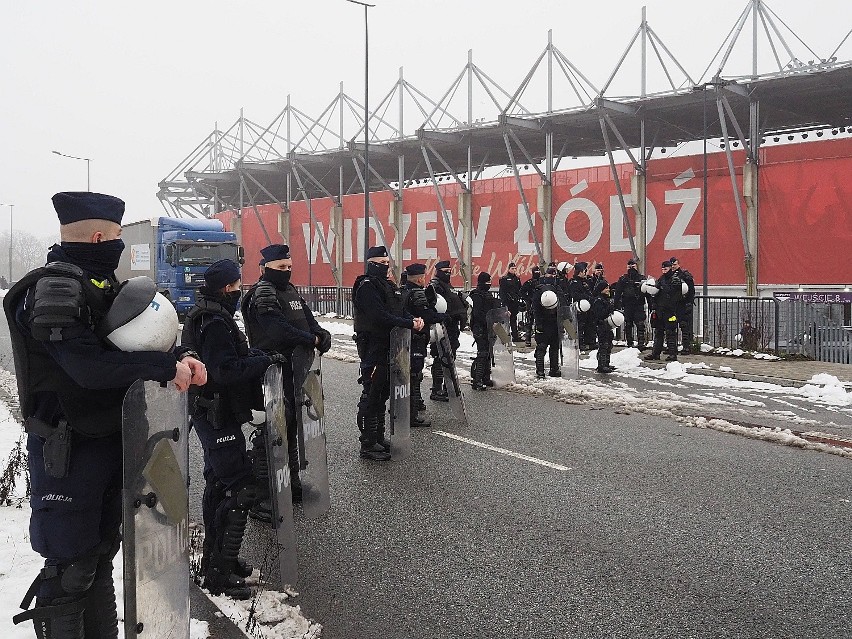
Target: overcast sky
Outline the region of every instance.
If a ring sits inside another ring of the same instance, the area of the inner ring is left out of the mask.
[[[0,5],[0,202],[15,204],[13,225],[41,236],[59,230],[49,197],[58,190],[86,190],[86,162],[59,157],[50,151],[91,158],[91,190],[114,194],[127,201],[127,222],[163,214],[156,195],[157,184],[219,124],[221,130],[233,124],[243,107],[246,117],[265,126],[282,110],[290,93],[293,105],[316,118],[337,93],[341,80],[348,95],[363,100],[363,9],[343,0],[152,1],[143,3],[53,0],[33,2],[7,0]],[[441,97],[467,61],[467,49],[473,49],[474,62],[511,94],[545,46],[548,28],[553,30],[554,44],[599,88],[605,83],[640,22],[642,2],[635,0],[585,1],[579,0],[377,0],[370,12],[370,87],[372,106],[392,87],[403,65],[406,79],[434,100]],[[648,23],[695,80],[700,77],[745,6],[747,0],[717,0],[711,3],[647,0]],[[821,57],[829,56],[852,26],[852,4],[847,0],[769,0],[768,5]],[[638,94],[638,48],[608,95]],[[750,71],[750,27],[729,68],[732,75]],[[543,109],[544,87],[534,83],[527,98],[531,111]],[[575,105],[564,83],[557,85],[556,107]],[[662,74],[651,70],[648,92],[666,89]],[[496,118],[482,92],[475,117]],[[852,37],[837,54],[842,61],[852,59]],[[814,58],[790,36],[794,52],[804,60]],[[9,207],[0,207],[0,229],[8,229]],[[422,123],[412,114],[404,126],[410,134]],[[770,50],[761,34],[760,46],[768,55]]]

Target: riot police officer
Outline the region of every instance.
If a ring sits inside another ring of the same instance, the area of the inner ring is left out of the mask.
[[[59,220],[61,244],[52,246],[47,256],[48,265],[28,273],[5,295],[4,308],[9,324],[28,451],[31,504],[30,538],[33,549],[45,558],[45,564],[20,606],[26,610],[35,597],[36,607],[14,617],[15,624],[31,618],[40,639],[105,639],[117,636],[116,598],[112,576],[113,557],[119,549],[122,514],[122,406],[125,392],[138,379],[172,382],[179,391],[186,391],[191,384],[203,385],[206,381],[206,367],[186,348],[171,350],[177,336],[176,314],[171,334],[142,331],[134,337],[142,350],[135,352],[120,352],[98,330],[109,315],[120,286],[114,275],[124,246],[120,238],[125,202],[113,196],[89,192],[63,192],[52,197]],[[166,343],[159,353],[146,344]],[[129,330],[140,330],[131,322]]]
[[[423,319],[410,317],[404,310],[401,292],[389,278],[389,257],[385,246],[374,246],[367,250],[367,273],[358,277],[353,287],[354,327],[360,360],[360,381],[363,387],[356,418],[360,432],[360,457],[375,461],[385,461],[390,459],[390,442],[385,437],[386,402],[390,391],[389,366],[390,330],[396,326],[422,331],[424,327]]]
[[[461,331],[465,329],[467,324],[467,307],[460,297],[454,290],[450,282],[451,276],[451,268],[449,260],[443,260],[436,263],[434,276],[431,283],[436,292],[443,297],[447,304],[445,325],[454,357],[460,344],[459,339]],[[444,385],[443,366],[437,356],[436,344],[432,344],[430,352],[434,359],[431,369],[432,375],[432,389],[430,395],[431,400],[448,402],[448,394]]]
[[[682,295],[682,281],[671,270],[671,265],[670,261],[664,261],[661,266],[662,274],[655,282],[647,281],[644,288],[649,296],[649,306],[652,310],[651,323],[654,330],[654,336],[652,352],[643,359],[649,360],[659,360],[664,347],[664,340],[667,353],[666,361],[677,361],[677,311]]]
[[[565,302],[556,285],[556,268],[549,267],[535,291],[532,299],[535,318],[535,336],[536,344],[535,353],[536,375],[539,379],[545,378],[544,359],[545,354],[549,349],[549,369],[548,376],[553,377],[561,377],[560,354],[561,337],[558,322],[558,307]]]
[[[259,281],[247,291],[243,305],[243,313],[246,330],[251,346],[267,353],[284,355],[282,371],[286,412],[290,483],[293,500],[300,501],[302,497],[297,440],[297,424],[293,366],[289,358],[297,346],[315,347],[321,354],[327,352],[332,346],[331,333],[320,327],[308,305],[291,282],[292,262],[289,246],[284,244],[273,244],[261,249],[261,263],[262,273]],[[264,432],[261,428],[253,437],[253,457],[257,460],[264,458],[265,445]],[[258,480],[266,479],[263,472],[258,472]],[[261,480],[260,491],[264,492],[266,483]]]
[[[592,304],[591,313],[595,321],[598,344],[597,355],[597,366],[596,370],[598,373],[609,374],[616,368],[610,365],[610,360],[614,338],[613,325],[609,320],[616,309],[610,297],[610,287],[605,279],[600,279],[597,283],[593,293],[594,297]]]
[[[432,425],[426,413],[426,405],[423,399],[421,387],[431,325],[445,321],[447,315],[437,312],[434,307],[435,292],[432,287],[425,287],[425,276],[426,268],[424,264],[415,263],[407,266],[404,271],[406,282],[402,288],[403,306],[405,311],[413,317],[421,317],[424,321],[424,328],[419,331],[413,331],[411,342],[411,396],[411,413],[410,426],[415,427],[427,427]]]
[[[646,350],[645,321],[646,317],[645,308],[645,297],[641,290],[641,283],[647,278],[638,269],[636,260],[632,258],[627,261],[628,271],[620,277],[614,288],[614,306],[623,310],[625,319],[625,329],[626,343],[628,347],[633,347],[634,325],[636,332],[636,343],[640,352]]]
[[[596,346],[595,324],[590,311],[592,296],[592,291],[588,274],[588,264],[584,262],[577,262],[574,266],[574,274],[569,283],[569,290],[573,301],[577,306],[578,335],[581,350],[593,350]]]
[[[677,257],[673,256],[669,258],[673,275],[679,277],[682,282],[686,284],[686,292],[682,294],[677,310],[678,323],[680,330],[682,341],[681,354],[689,354],[692,352],[693,340],[693,317],[695,294],[694,276],[688,271],[681,268]]]
[[[522,284],[521,291],[521,299],[525,308],[524,316],[525,332],[525,346],[530,347],[534,328],[533,298],[535,290],[540,285],[541,269],[537,264],[531,271],[531,277]]]
[[[499,306],[498,302],[490,292],[491,278],[490,273],[480,272],[477,278],[477,288],[470,292],[470,297],[473,302],[471,321],[471,329],[477,348],[477,352],[471,368],[472,388],[478,391],[485,390],[495,384],[491,379],[491,371],[492,341],[486,314]]]
[[[517,267],[515,262],[509,262],[507,273],[499,279],[499,298],[502,305],[508,309],[510,322],[511,338],[513,342],[521,341],[518,329],[518,325],[517,316],[520,310],[521,298],[521,282],[517,275]]]
[[[199,352],[209,371],[208,384],[196,394],[191,408],[192,423],[203,449],[205,486],[202,503],[205,538],[201,569],[205,586],[213,594],[223,594],[236,599],[247,599],[252,595],[244,580],[253,571],[238,555],[245,531],[248,511],[259,497],[251,464],[246,453],[246,442],[241,425],[251,420],[251,410],[263,408],[262,379],[267,367],[281,359],[273,358],[256,349],[249,349],[247,340],[233,318],[241,296],[241,277],[239,265],[227,259],[215,262],[204,273],[205,285],[198,290],[195,304],[185,319],[181,342]]]

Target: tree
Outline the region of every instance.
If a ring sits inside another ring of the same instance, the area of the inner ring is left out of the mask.
[[[45,264],[45,258],[50,246],[60,240],[54,235],[39,237],[26,231],[20,230],[14,230],[12,246],[12,272],[10,277],[9,270],[9,231],[0,233],[0,272],[11,282],[15,281],[29,271]]]

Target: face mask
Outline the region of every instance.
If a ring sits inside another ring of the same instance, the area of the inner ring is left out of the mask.
[[[445,283],[449,283],[451,276],[451,271],[437,270],[436,273],[436,278],[440,281]]]
[[[368,262],[367,267],[367,275],[373,277],[386,279],[389,269],[389,264],[385,264],[374,262]]]
[[[241,291],[234,291],[232,292],[225,293],[223,297],[222,306],[233,315],[239,307],[239,303],[242,295]]]
[[[479,290],[486,291],[490,290],[491,284],[489,283],[491,282],[487,283],[478,284],[477,287]]]
[[[120,257],[126,244],[120,239],[105,241],[96,243],[76,242],[62,242],[61,245],[71,262],[85,270],[98,275],[104,276],[112,274],[119,265]]]
[[[278,288],[285,288],[290,282],[292,271],[286,270],[288,271],[266,268],[262,277],[262,279],[271,283]]]

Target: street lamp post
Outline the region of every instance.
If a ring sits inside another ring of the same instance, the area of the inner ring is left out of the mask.
[[[86,161],[87,165],[87,191],[91,193],[90,182],[90,164],[92,160],[91,158],[80,157],[68,155],[54,150],[52,153],[62,157],[73,159]]]
[[[346,0],[349,2],[360,5],[364,7],[365,45],[365,77],[364,100],[364,159],[365,163],[364,180],[364,265],[366,273],[367,267],[367,252],[369,249],[369,220],[370,216],[369,205],[369,174],[370,170],[369,159],[369,112],[368,108],[369,100],[369,59],[368,36],[368,9],[376,5],[357,0]]]
[[[11,286],[13,279],[12,269],[13,253],[13,246],[12,242],[13,232],[13,220],[14,204],[8,204],[0,203],[0,206],[10,206],[10,236],[9,240],[8,263],[9,280],[8,284]]]

